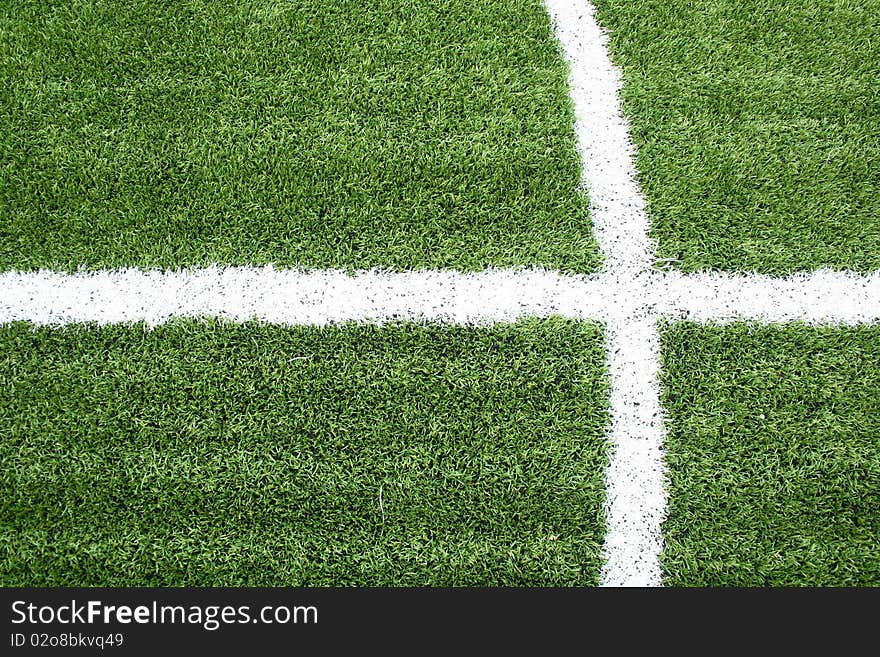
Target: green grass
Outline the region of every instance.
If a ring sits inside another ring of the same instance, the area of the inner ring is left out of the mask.
[[[591,585],[597,582],[602,538],[607,409],[602,333],[597,324],[536,320],[490,328],[405,325],[386,327],[293,328],[184,321],[149,330],[141,326],[38,328],[19,323],[0,329],[0,585]]]
[[[880,269],[880,74],[880,0],[709,0],[697,3],[674,0],[597,0],[601,22],[611,30],[612,55],[624,71],[624,104],[638,151],[637,163],[661,257],[679,259],[684,270],[729,269],[778,274],[827,266],[865,271]]]
[[[667,584],[705,586],[880,585],[880,327],[849,328],[792,326],[762,327],[747,324],[704,326],[682,323],[667,328],[664,333],[664,403],[670,417],[666,456],[671,484],[669,516],[664,525],[665,545],[662,560]]]
[[[577,190],[580,172],[564,65],[540,0],[413,0],[407,1],[232,0],[228,2],[134,0],[0,0],[0,269],[200,266],[212,263],[321,267],[410,269],[444,267],[473,270],[489,266],[541,265],[588,272],[599,264],[584,194]]]

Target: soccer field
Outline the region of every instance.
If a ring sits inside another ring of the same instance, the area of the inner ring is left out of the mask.
[[[801,586],[880,585],[880,168],[880,3],[875,0],[652,2],[561,0],[458,0],[358,3],[305,0],[0,2],[0,322],[0,586],[462,586]]]

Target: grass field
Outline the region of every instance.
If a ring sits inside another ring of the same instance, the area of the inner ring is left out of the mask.
[[[880,585],[880,275],[880,157],[880,0],[595,1],[597,20],[610,34],[607,53],[587,0],[404,1],[208,0],[0,0],[0,586],[97,585],[478,585],[585,586],[600,583],[689,586]],[[846,270],[780,280],[766,277],[822,268]]]
[[[425,326],[302,328],[181,322],[147,331],[141,326],[39,328],[19,323],[0,330],[0,582],[4,585],[492,585],[590,585],[597,582],[603,529],[606,403],[602,332],[596,325],[552,320],[523,322],[490,329]]]
[[[227,3],[90,0],[69,1],[0,1],[0,269],[72,269],[132,266],[175,268],[216,263],[319,267],[416,269],[442,267],[472,270],[489,266],[536,265],[589,272],[601,261],[591,234],[586,196],[575,188],[581,179],[564,66],[540,0],[321,2],[313,0],[236,0]]]
[[[712,0],[708,2],[597,0],[601,22],[611,31],[611,54],[624,72],[623,100],[638,151],[638,167],[661,257],[675,259],[684,270],[725,269],[776,274],[827,267],[865,271],[880,269],[880,126],[880,24],[879,0]]]
[[[664,569],[668,584],[698,586],[880,586],[880,330],[876,327],[849,328],[773,327],[742,324],[729,326],[678,324],[667,328],[664,337],[664,400],[669,416],[666,458],[671,482],[669,517],[665,524]]]

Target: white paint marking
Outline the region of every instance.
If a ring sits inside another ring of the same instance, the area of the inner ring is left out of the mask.
[[[648,235],[649,223],[645,210],[645,203],[636,180],[633,162],[635,149],[630,139],[628,126],[617,100],[622,76],[608,56],[607,37],[596,21],[593,8],[588,3],[569,0],[544,0],[570,68],[569,87],[575,110],[575,128],[583,167],[582,178],[589,193],[592,219],[596,238],[605,257],[607,272],[617,278],[632,278],[650,270],[654,260],[655,246]]]
[[[664,316],[701,321],[753,321],[851,324],[880,322],[880,272],[863,276],[826,270],[783,278],[752,275],[710,273],[691,275],[653,270],[655,248],[649,237],[645,203],[635,179],[632,145],[618,99],[621,76],[607,54],[606,39],[589,4],[575,0],[545,0],[571,69],[570,86],[576,114],[576,129],[597,240],[606,256],[605,270],[598,276],[568,276],[540,269],[493,269],[468,275],[451,271],[383,272],[304,271],[246,267],[217,267],[169,272],[129,269],[67,275],[45,271],[0,273],[0,325],[19,320],[50,326],[85,321],[101,324],[142,321],[153,326],[177,317],[219,317],[236,321],[258,320],[289,325],[323,325],[348,321],[379,323],[410,320],[470,324],[510,322],[525,316],[605,320],[608,328],[608,365],[612,383],[611,401],[613,454],[606,477],[607,493],[604,585],[660,585],[661,528],[666,506],[663,448],[664,431],[658,379],[660,365],[657,321]],[[380,487],[380,509],[385,512]]]
[[[880,272],[863,275],[843,271],[823,270],[780,278],[753,274],[707,273],[687,275],[672,273],[659,278],[667,312],[700,322],[715,321],[726,322],[737,319],[753,320],[766,323],[799,321],[810,324],[854,324],[880,322]]]
[[[576,276],[538,269],[494,269],[468,274],[447,270],[400,272],[321,270],[314,271],[281,270],[270,267],[216,267],[168,272],[136,269],[110,270],[65,274],[47,271],[0,273],[0,325],[21,320],[44,326],[88,322],[100,324],[143,322],[154,326],[178,317],[218,317],[236,321],[256,320],[287,325],[323,325],[343,322],[378,323],[418,320],[466,325],[503,323],[527,316],[601,320],[615,331],[648,330],[645,324],[633,320],[669,316],[698,322],[748,320],[767,323],[798,321],[815,324],[855,324],[880,322],[880,272],[864,275],[827,270],[783,278],[717,273],[688,275],[654,272],[649,286],[634,288],[607,276]]]
[[[662,545],[660,527],[666,512],[665,483],[662,452],[664,434],[658,384],[659,368],[659,337],[654,316],[641,317],[608,323],[608,364],[611,381],[610,407],[612,416],[611,437],[613,449],[606,477],[606,533],[604,547],[606,561],[601,582],[607,586],[627,585],[649,586],[660,584],[659,556]]]
[[[544,0],[570,68],[569,86],[576,114],[575,126],[596,238],[606,258],[604,278],[613,289],[619,318],[608,324],[608,365],[612,380],[610,437],[612,444],[611,460],[606,475],[606,530],[602,584],[607,585],[659,586],[662,582],[659,555],[662,548],[661,526],[665,516],[667,497],[663,464],[664,431],[660,403],[657,305],[665,305],[652,266],[655,258],[644,201],[635,178],[634,149],[618,100],[622,76],[609,58],[606,36],[598,24],[591,4],[567,0]]]
[[[510,322],[522,317],[557,315],[574,318],[598,317],[609,303],[597,281],[584,277],[568,277],[541,269],[491,270],[470,274],[447,271],[400,272],[361,271],[351,275],[339,270],[302,271],[267,268],[219,267],[169,272],[131,269],[63,274],[48,271],[0,273],[0,324],[20,320],[52,325],[80,322],[103,324],[141,321],[153,326],[177,317],[215,316],[236,321],[258,320],[279,324],[321,325],[349,321],[379,323],[395,321],[418,320],[463,324]]]

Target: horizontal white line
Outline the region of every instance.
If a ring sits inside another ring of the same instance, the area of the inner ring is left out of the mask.
[[[862,275],[856,273],[824,269],[813,272],[796,274],[782,278],[754,274],[706,273],[687,275],[674,273],[663,276],[665,287],[659,294],[666,300],[665,307],[669,312],[682,314],[692,321],[726,321],[745,319],[768,323],[800,321],[812,324],[855,324],[880,322],[880,271]]]
[[[461,324],[509,322],[525,316],[559,315],[576,318],[601,317],[603,302],[597,283],[582,277],[568,277],[540,269],[493,269],[471,274],[448,271],[401,272],[321,270],[314,271],[284,270],[267,267],[214,267],[166,272],[153,270],[126,269],[69,274],[47,272],[8,272],[0,274],[0,323],[23,320],[39,324],[59,325],[74,322],[116,323],[139,322],[156,325],[178,317],[218,317],[236,321],[258,320],[289,325],[321,325],[348,321],[382,323],[391,321],[422,320]]]
[[[592,319],[622,323],[633,317],[655,318],[666,315],[702,322],[744,319],[756,321],[859,324],[880,322],[880,272],[863,275],[827,270],[781,278],[756,275],[713,273],[690,274],[653,272],[642,280],[622,282],[608,275],[580,276],[539,269],[491,269],[469,274],[444,269],[408,272],[276,269],[269,267],[217,267],[172,271],[125,269],[68,274],[46,271],[0,273],[0,323],[20,321],[54,325],[78,322],[111,323],[144,322],[152,326],[179,317],[218,317],[236,321],[258,320],[288,325],[320,325],[350,321],[375,323],[416,320],[461,324],[507,323],[526,316]]]

